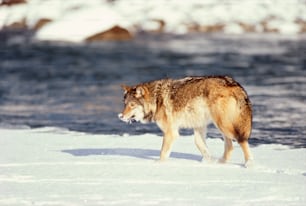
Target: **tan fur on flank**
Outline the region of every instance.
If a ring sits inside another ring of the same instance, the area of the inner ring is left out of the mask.
[[[174,140],[178,137],[180,128],[190,128],[194,129],[195,143],[202,155],[204,159],[209,160],[211,158],[206,145],[206,129],[208,124],[213,123],[219,129],[223,136],[225,144],[224,153],[219,162],[226,162],[230,157],[233,149],[232,140],[236,141],[240,144],[244,154],[246,167],[252,158],[249,148],[248,141],[251,133],[252,123],[252,113],[251,104],[247,95],[242,86],[230,77],[224,76],[213,76],[211,77],[188,77],[176,80],[170,79],[165,79],[144,83],[131,87],[127,86],[123,86],[125,107],[122,113],[119,114],[119,118],[125,122],[138,121],[143,123],[155,121],[164,134],[160,156],[160,160],[164,160],[169,157]]]

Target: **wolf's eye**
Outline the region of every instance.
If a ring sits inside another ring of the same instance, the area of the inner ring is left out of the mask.
[[[129,107],[133,108],[137,105],[133,102],[130,102],[129,105]]]

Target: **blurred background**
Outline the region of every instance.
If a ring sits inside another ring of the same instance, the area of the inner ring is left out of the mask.
[[[306,0],[191,0],[187,1],[167,0],[144,1],[140,0],[73,0],[69,1],[51,0],[0,0],[0,127],[17,129],[21,127],[44,127],[49,126],[90,133],[113,134],[126,134],[161,133],[154,124],[143,125],[139,124],[129,125],[119,121],[117,117],[123,106],[120,84],[127,84],[131,85],[146,81],[164,78],[179,78],[192,75],[230,75],[242,84],[250,96],[254,111],[254,128],[250,142],[254,145],[261,144],[277,143],[289,145],[293,147],[306,147]],[[220,134],[212,125],[209,130],[208,137],[221,138]],[[183,130],[182,135],[191,134],[190,130]]]

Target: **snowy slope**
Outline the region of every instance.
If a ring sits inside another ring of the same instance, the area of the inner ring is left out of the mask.
[[[96,135],[73,132],[55,128],[42,128],[40,129],[0,129],[0,205],[127,205],[236,205],[306,205],[306,149],[292,149],[279,145],[263,145],[251,148],[256,160],[253,168],[242,168],[243,159],[241,149],[236,145],[232,161],[225,165],[200,162],[201,158],[193,143],[192,137],[181,137],[176,141],[170,160],[164,163],[154,162],[158,157],[162,138],[151,133],[138,136]],[[223,153],[223,141],[216,139],[208,139],[208,145],[215,158]]]
[[[229,33],[240,34],[250,30],[258,33],[270,31],[277,32],[284,34],[296,34],[301,32],[305,32],[306,18],[306,2],[302,0],[246,0],[242,1],[232,0],[223,1],[215,0],[191,0],[187,1],[167,0],[144,1],[140,0],[118,0],[114,1],[102,0],[92,0],[88,1],[78,0],[69,1],[53,0],[28,0],[26,4],[18,4],[14,6],[0,6],[0,29],[18,22],[24,22],[28,28],[33,28],[41,19],[46,19],[51,22],[37,32],[37,39],[42,40],[59,40],[77,42],[81,41],[88,37],[97,33],[105,31],[116,25],[126,28],[131,32],[159,30],[161,25],[160,22],[164,23],[163,31],[169,33],[184,34],[196,28],[201,31],[208,29],[206,27],[222,26],[222,32]]]

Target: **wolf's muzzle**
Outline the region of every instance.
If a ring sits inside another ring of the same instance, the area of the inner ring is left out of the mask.
[[[123,115],[124,114],[120,113],[119,112],[118,117],[120,120],[123,120]]]
[[[135,119],[135,115],[131,116],[133,117],[128,118],[124,118],[124,115],[121,113],[119,113],[118,116],[118,118],[122,121],[126,122],[130,124],[135,121],[134,117]]]

